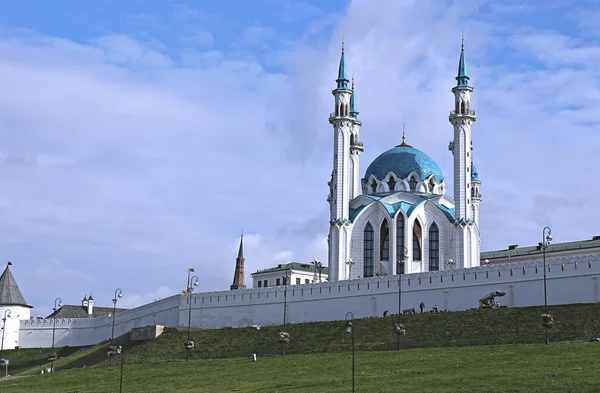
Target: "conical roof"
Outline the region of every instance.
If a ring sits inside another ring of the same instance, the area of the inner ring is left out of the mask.
[[[0,305],[15,305],[27,307],[32,307],[27,304],[8,266],[7,266],[5,270],[0,277]]]

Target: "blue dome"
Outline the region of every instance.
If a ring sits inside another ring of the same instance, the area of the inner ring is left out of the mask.
[[[431,157],[419,150],[409,145],[403,143],[383,153],[374,160],[369,166],[366,171],[364,180],[366,183],[372,174],[379,181],[383,180],[388,173],[391,172],[401,179],[406,179],[413,171],[419,176],[421,180],[425,180],[432,175],[435,175],[436,181],[441,182],[444,178],[440,168]]]
[[[481,181],[478,176],[478,172],[475,166],[472,163],[471,170],[471,181],[476,182],[481,182]]]

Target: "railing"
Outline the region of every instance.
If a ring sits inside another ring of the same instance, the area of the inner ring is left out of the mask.
[[[449,116],[462,115],[476,116],[476,112],[473,110],[469,110],[465,112],[467,113],[462,113],[462,111],[451,111]]]

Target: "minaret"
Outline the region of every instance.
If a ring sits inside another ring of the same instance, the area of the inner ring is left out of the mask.
[[[356,103],[356,96],[354,78],[354,73],[352,79],[352,93],[350,101],[350,115],[354,120],[351,126],[350,141],[350,152],[349,175],[350,187],[349,202],[361,194],[360,167],[359,163],[360,155],[364,150],[363,145],[359,138],[360,132],[360,128],[362,124],[358,119],[359,112]]]
[[[230,287],[230,290],[245,289],[246,287],[244,283],[244,262],[245,260],[243,256],[243,233],[242,231],[239,248],[238,255],[236,259],[236,264],[234,276],[233,283]]]
[[[471,193],[472,213],[472,217],[475,223],[479,228],[479,211],[480,203],[482,200],[482,196],[480,191],[480,187],[482,183],[479,177],[478,171],[474,164],[473,156],[473,148],[471,145]]]
[[[455,262],[457,267],[468,267],[471,263],[470,250],[465,227],[466,223],[472,220],[471,193],[472,186],[470,172],[472,163],[470,155],[471,145],[471,124],[476,121],[475,111],[471,110],[471,94],[473,89],[469,84],[469,78],[467,74],[464,49],[464,36],[463,36],[457,76],[457,84],[452,90],[455,97],[455,109],[450,113],[449,120],[454,127],[454,138],[449,147],[454,157],[454,188],[455,216],[457,223],[462,229],[455,232],[455,251],[456,255]]]
[[[330,196],[328,200],[330,204],[330,222],[328,263],[329,271],[329,281],[343,280],[346,276],[344,271],[349,255],[350,236],[348,231],[349,227],[350,173],[350,138],[356,119],[350,115],[350,104],[352,91],[348,86],[349,81],[347,77],[344,49],[344,45],[342,41],[342,52],[339,65],[338,76],[336,80],[338,86],[332,92],[334,99],[334,112],[330,114],[329,122],[333,125],[334,136],[333,169],[330,185]]]

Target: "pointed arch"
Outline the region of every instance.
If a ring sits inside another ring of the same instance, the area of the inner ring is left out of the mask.
[[[388,180],[387,183],[388,187],[390,192],[394,192],[396,183],[396,179],[395,179],[394,175],[390,175]]]
[[[440,243],[439,234],[439,228],[435,222],[430,226],[429,233],[429,271],[439,271],[439,263],[440,259],[439,250]]]
[[[416,191],[418,183],[415,176],[413,175],[412,175],[409,181],[410,192],[411,191]]]
[[[372,193],[376,193],[377,191],[377,182],[375,178],[373,178],[372,181],[371,185],[372,189]]]
[[[461,114],[466,114],[465,106],[465,102],[463,100],[461,103]]]
[[[389,240],[390,230],[388,220],[384,219],[381,225],[380,230],[380,261],[388,261],[390,253],[389,247],[390,239]]]
[[[396,252],[397,270],[397,274],[404,274],[405,268],[403,264],[402,266],[399,262],[405,259],[405,237],[404,233],[405,229],[405,220],[404,215],[399,211],[396,217]]]
[[[418,260],[418,261],[422,260],[422,227],[418,220],[419,219],[415,219],[413,226],[413,240],[412,249],[413,247],[412,258],[414,260]]]
[[[373,228],[370,222],[367,222],[364,231],[363,237],[364,241],[363,248],[363,277],[373,277],[374,263],[374,233]]]

